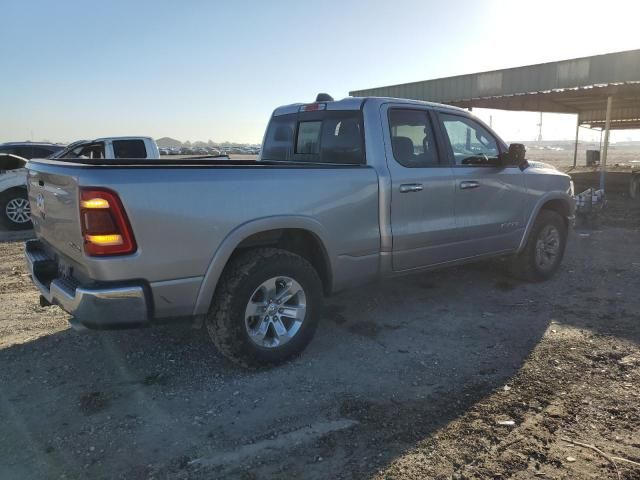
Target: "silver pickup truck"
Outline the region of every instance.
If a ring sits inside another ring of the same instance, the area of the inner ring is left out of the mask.
[[[201,159],[185,160],[124,160],[78,159],[34,160],[28,164],[28,184],[36,240],[26,243],[26,259],[43,304],[57,304],[75,317],[73,321],[92,328],[119,328],[154,324],[168,319],[187,318],[203,320],[213,340],[223,354],[242,364],[261,365],[279,363],[302,351],[315,333],[322,296],[380,278],[495,257],[509,257],[515,273],[526,280],[544,280],[555,273],[561,261],[574,209],[571,178],[545,165],[529,167],[521,144],[506,145],[493,131],[466,111],[449,106],[389,98],[348,98],[337,102],[322,93],[314,103],[283,106],[273,112],[258,161]]]

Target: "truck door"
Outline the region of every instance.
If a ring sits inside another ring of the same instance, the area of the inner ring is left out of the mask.
[[[495,136],[479,122],[467,116],[440,112],[438,115],[440,128],[453,164],[456,178],[455,205],[458,243],[461,258],[512,250],[517,247],[522,236],[525,225],[524,203],[526,199],[526,191],[524,175],[516,165],[507,167],[499,165],[497,158],[501,148]]]
[[[422,267],[448,261],[453,257],[448,247],[455,232],[454,202],[455,198],[455,176],[446,153],[436,143],[431,112],[427,108],[385,105],[382,109],[383,119],[388,118],[388,130],[385,134],[387,164],[390,172],[392,185],[390,214],[393,239],[392,257],[393,269],[399,271]]]

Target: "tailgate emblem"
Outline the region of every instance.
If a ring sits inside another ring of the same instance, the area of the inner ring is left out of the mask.
[[[45,201],[44,196],[40,193],[39,193],[36,198],[36,203],[37,209],[42,213],[43,217],[45,213]]]

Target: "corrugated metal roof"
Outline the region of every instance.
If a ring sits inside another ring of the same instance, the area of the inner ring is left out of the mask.
[[[640,49],[581,58],[450,77],[391,86],[352,91],[350,95],[359,97],[366,96],[378,96],[414,99],[449,104],[466,108],[473,107],[525,111],[537,111],[579,114],[579,123],[599,126],[604,123],[607,96],[614,96],[612,112],[612,128],[640,128]]]

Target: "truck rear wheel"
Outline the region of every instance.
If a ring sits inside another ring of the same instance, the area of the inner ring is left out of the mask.
[[[299,354],[311,340],[317,327],[319,306],[322,300],[322,285],[317,273],[310,263],[303,258],[287,251],[273,248],[261,248],[238,254],[225,269],[214,295],[212,308],[205,321],[209,334],[221,353],[233,361],[244,366],[261,367],[281,363]]]
[[[30,216],[31,212],[26,189],[21,188],[10,190],[0,194],[0,220],[5,227],[10,230],[22,230],[32,228],[32,224]]]
[[[567,226],[563,218],[554,211],[542,209],[539,213],[523,251],[512,259],[511,271],[516,277],[528,281],[541,281],[551,278],[558,270],[564,254],[567,236]]]

